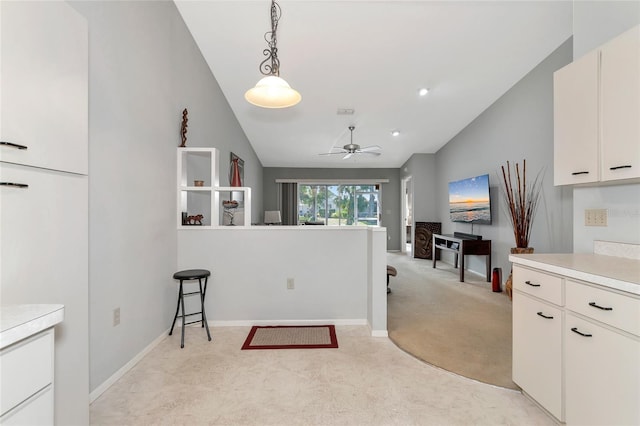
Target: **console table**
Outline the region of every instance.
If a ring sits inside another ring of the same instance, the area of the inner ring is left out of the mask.
[[[460,254],[460,266],[459,271],[460,277],[460,281],[464,283],[465,255],[486,255],[486,276],[487,282],[491,282],[491,240],[484,240],[480,237],[474,235],[455,232],[453,235],[449,234],[433,234],[433,240],[432,244],[434,253],[433,260],[433,268],[436,268],[436,258],[435,254],[440,250],[452,251],[455,255],[454,267],[458,269],[458,258]]]

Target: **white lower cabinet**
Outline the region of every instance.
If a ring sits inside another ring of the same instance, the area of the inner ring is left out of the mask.
[[[560,308],[536,299],[516,290],[513,295],[513,381],[558,419],[563,420],[562,403],[562,312]]]
[[[53,390],[54,368],[54,332],[51,328],[32,337],[3,349],[0,353],[0,371],[2,375],[0,391],[0,425],[54,425],[54,397]]]
[[[567,311],[566,320],[566,360],[565,364],[566,386],[566,423],[572,425],[640,425],[640,342],[632,337],[580,317]]]
[[[640,425],[640,296],[584,281],[578,281],[569,277],[519,265],[513,265],[513,381],[558,420],[569,425]]]

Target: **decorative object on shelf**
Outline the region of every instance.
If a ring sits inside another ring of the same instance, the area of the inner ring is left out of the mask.
[[[244,161],[234,153],[231,153],[231,160],[229,172],[229,181],[231,187],[241,187],[244,179]]]
[[[204,181],[202,180],[194,180],[194,186],[199,187],[203,187],[204,185]]]
[[[188,225],[188,213],[186,212],[182,212],[181,215],[181,223],[184,227],[184,225]]]
[[[202,225],[202,220],[204,217],[201,213],[197,215],[187,216],[185,225]]]
[[[235,226],[234,222],[233,224],[235,212],[239,205],[238,201],[233,200],[229,200],[229,201],[226,200],[222,202],[223,207],[225,216],[229,219],[229,223],[228,226]]]
[[[277,55],[277,39],[276,35],[278,23],[281,16],[281,7],[273,0],[270,7],[271,31],[266,32],[264,37],[267,42],[268,48],[263,50],[263,54],[267,58],[260,64],[259,69],[262,74],[266,76],[259,81],[254,88],[249,89],[245,94],[245,99],[250,103],[257,106],[265,108],[283,108],[295,105],[301,101],[301,95],[279,76],[280,66],[280,62]]]
[[[282,222],[281,215],[279,210],[275,210],[277,211],[265,211],[264,214],[264,222],[266,225],[270,225],[281,224]]]
[[[187,134],[188,110],[185,108],[182,113],[181,134],[181,145],[178,146],[181,147],[186,147],[186,143],[187,139],[186,134]]]
[[[506,166],[501,166],[502,174],[502,183],[501,188],[505,209],[507,212],[513,228],[516,247],[511,248],[511,254],[526,254],[533,253],[533,248],[529,247],[530,236],[533,223],[541,193],[542,187],[542,170],[538,172],[535,178],[531,184],[527,184],[526,173],[526,160],[522,161],[522,173],[517,162],[514,167],[515,175],[515,183],[511,174],[511,166],[508,160]],[[512,298],[512,275],[511,273],[505,285],[506,292],[510,299]]]

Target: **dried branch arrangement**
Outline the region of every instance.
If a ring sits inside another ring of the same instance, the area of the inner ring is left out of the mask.
[[[503,185],[501,186],[503,194],[504,205],[509,215],[509,218],[513,227],[516,247],[520,248],[524,248],[528,247],[532,227],[541,193],[541,170],[536,176],[532,183],[528,184],[526,178],[526,160],[523,160],[521,172],[518,162],[515,165],[515,183],[512,178],[511,166],[508,160],[506,167],[502,166]]]

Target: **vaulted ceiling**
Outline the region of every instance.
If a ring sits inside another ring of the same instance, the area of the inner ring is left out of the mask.
[[[572,34],[572,1],[377,1],[279,0],[282,13],[277,33],[280,75],[303,95],[298,105],[285,109],[263,109],[245,102],[244,93],[262,77],[258,68],[267,45],[263,36],[270,28],[270,1],[217,0],[199,1],[174,0],[252,146],[265,167],[399,167],[414,153],[434,153],[452,138],[552,52]],[[354,125],[353,141],[361,146],[378,145],[383,149],[380,156],[357,155],[344,161],[341,155],[322,156],[318,154],[349,143],[349,125]],[[338,115],[338,109],[354,109],[353,115]],[[429,88],[427,96],[417,95],[420,88]],[[392,137],[393,129],[401,133]]]

